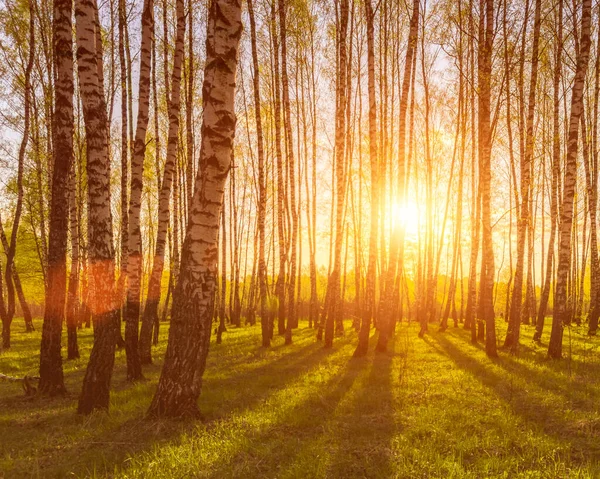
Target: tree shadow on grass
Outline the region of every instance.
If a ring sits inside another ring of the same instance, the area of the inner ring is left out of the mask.
[[[9,418],[1,428],[9,431],[16,417],[23,437],[21,449],[11,462],[10,477],[28,476],[39,467],[48,476],[63,476],[69,473],[90,474],[111,474],[132,456],[168,443],[177,444],[183,435],[207,426],[197,422],[148,421],[144,419],[145,412],[154,393],[160,366],[156,364],[149,369],[153,380],[134,384],[120,383],[118,379],[123,373],[124,363],[116,366],[110,416],[102,413],[83,418],[74,415],[77,394],[72,393],[66,398],[36,400],[24,406],[15,399],[10,405]],[[263,364],[246,368],[237,375],[230,369],[222,376],[213,357],[209,366],[200,401],[202,410],[208,422],[232,415],[241,410],[250,408],[263,401],[278,390],[285,388],[296,377],[320,362],[328,353],[318,343],[295,345],[295,350],[282,355],[274,361],[269,361],[268,356],[259,358]],[[71,386],[75,375],[80,386],[81,371],[73,371],[66,379]],[[10,450],[0,451],[0,462],[11,454]]]
[[[548,401],[547,395],[554,391],[532,384],[530,375],[525,375],[519,379],[524,383],[515,385],[510,377],[517,374],[517,369],[505,369],[507,375],[499,374],[490,367],[493,363],[502,367],[506,358],[501,358],[485,364],[461,350],[458,346],[442,335],[434,335],[430,341],[436,341],[440,346],[459,368],[468,372],[483,385],[490,389],[500,398],[509,405],[512,411],[533,431],[539,431],[560,441],[571,443],[570,459],[576,463],[583,465],[592,461],[595,465],[600,457],[600,445],[598,441],[598,435],[600,428],[600,422],[596,421],[592,424],[575,423],[566,419],[564,404],[559,397],[554,401]],[[539,391],[532,391],[535,387]]]
[[[307,386],[302,396],[289,395],[290,404],[282,401],[280,405],[274,404],[267,405],[273,408],[272,417],[267,426],[255,431],[250,428],[246,430],[238,448],[225,460],[218,461],[209,475],[211,478],[234,477],[315,477],[323,475],[324,462],[328,461],[331,440],[327,440],[331,419],[339,405],[352,388],[358,376],[362,374],[366,366],[366,362],[356,362],[349,360],[338,374],[329,372],[329,376],[324,382],[315,376],[314,384]]]
[[[173,447],[180,443],[184,434],[202,434],[204,429],[214,427],[213,423],[227,420],[262,403],[278,391],[284,389],[299,376],[321,362],[330,353],[317,344],[311,343],[302,346],[292,352],[283,355],[274,361],[246,369],[240,373],[215,377],[211,377],[213,373],[219,373],[217,364],[213,366],[213,370],[204,381],[200,401],[200,407],[205,422],[178,423],[171,421],[143,421],[144,436],[148,436],[147,440],[125,450],[117,464],[122,463],[126,456],[132,456],[149,449],[160,449],[160,445],[168,444]],[[142,421],[138,418],[128,421],[120,431],[116,431],[108,435],[112,441],[115,433],[122,435],[126,438],[131,430]],[[152,398],[156,386],[153,384],[151,393],[147,397]],[[97,442],[103,438],[96,438]]]
[[[325,358],[339,350],[348,341],[340,341],[334,350],[327,350],[323,348],[322,343],[312,342],[301,346],[294,351],[286,353],[271,361],[267,357],[260,358],[267,362],[259,366],[246,368],[243,372],[235,374],[232,369],[221,370],[216,364],[213,371],[219,374],[215,378],[210,373],[203,381],[202,395],[200,401],[201,409],[207,420],[215,420],[238,411],[248,409],[274,392],[283,388],[297,377],[309,370],[318,364]]]
[[[208,359],[207,372],[209,373],[204,377],[210,377],[212,372],[217,371],[219,376],[225,376],[252,368],[254,363],[259,362],[263,360],[276,361],[287,358],[292,358],[299,354],[304,354],[304,351],[322,349],[322,343],[315,341],[313,335],[304,334],[297,338],[293,345],[275,344],[268,348],[261,347],[258,341],[261,337],[254,335],[251,336],[247,335],[236,338],[235,344],[231,344],[223,343],[219,345],[215,344],[211,344]],[[250,348],[245,347],[249,341],[257,344]],[[342,344],[348,341],[341,341]]]
[[[516,357],[509,354],[503,354],[498,358],[490,360],[496,365],[505,370],[508,374],[521,378],[528,383],[533,383],[540,388],[550,390],[555,393],[560,393],[563,397],[563,405],[568,401],[574,403],[576,408],[593,412],[598,412],[598,404],[600,400],[600,370],[596,372],[593,364],[578,364],[571,366],[581,374],[569,376],[568,371],[567,359],[562,362],[538,357],[540,356],[533,348],[522,348],[520,355]],[[467,342],[463,335],[459,334],[455,336],[461,341]],[[481,344],[473,345],[482,348]]]
[[[394,399],[391,388],[392,365],[394,354],[393,343],[390,344],[391,353],[376,353],[373,358],[361,358],[354,361],[371,361],[370,372],[362,383],[350,408],[337,418],[337,430],[333,439],[336,454],[331,461],[327,477],[343,478],[354,477],[390,477],[394,476],[392,441],[397,429],[394,414]]]

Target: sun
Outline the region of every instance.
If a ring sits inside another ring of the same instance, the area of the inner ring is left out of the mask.
[[[411,202],[404,203],[393,203],[392,205],[391,212],[395,221],[399,221],[404,228],[407,235],[415,235],[418,233],[420,225],[420,217],[419,210],[416,204]]]

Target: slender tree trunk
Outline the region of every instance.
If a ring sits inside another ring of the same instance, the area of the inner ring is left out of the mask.
[[[357,347],[354,353],[354,357],[361,357],[366,355],[368,351],[369,338],[372,316],[375,303],[375,299],[378,235],[379,227],[378,223],[379,215],[379,166],[377,136],[377,110],[375,86],[374,22],[374,11],[370,0],[365,0],[365,12],[367,32],[367,67],[369,111],[369,149],[371,184],[370,210],[369,251],[366,279],[366,292],[364,304],[361,316],[361,324]]]
[[[7,318],[7,314],[6,305],[5,303],[3,291],[4,291],[3,282],[2,264],[0,261],[0,317],[1,322],[2,320],[3,327],[3,329]]]
[[[482,255],[482,276],[480,280],[480,306],[486,330],[486,354],[491,357],[497,356],[496,345],[495,316],[493,305],[494,258],[491,217],[491,158],[492,136],[490,121],[491,80],[494,19],[494,9],[493,0],[480,0],[480,11],[481,13],[479,31],[478,72],[479,104],[479,157],[481,189]]]
[[[517,231],[517,259],[509,320],[507,332],[503,347],[510,348],[511,354],[516,354],[518,350],[520,333],[522,299],[523,295],[522,287],[523,283],[524,257],[525,246],[527,242],[527,233],[532,227],[530,215],[531,172],[533,163],[534,143],[534,121],[536,105],[536,97],[539,55],[539,43],[541,20],[541,0],[535,0],[535,7],[532,52],[532,61],[526,122],[525,150],[520,162],[521,194],[521,201]],[[531,277],[528,277],[527,298],[530,298]],[[531,255],[528,261],[528,268],[531,272]],[[529,299],[525,302],[531,307]]]
[[[593,100],[594,100],[592,116],[591,157],[591,165],[590,169],[593,175],[593,181],[592,190],[594,194],[594,217],[596,217],[597,200],[598,192],[598,119],[600,96],[600,35],[597,34],[597,39],[595,69],[595,83]],[[600,316],[600,266],[598,263],[598,251],[596,247],[592,246],[592,256],[596,261],[596,271],[595,280],[591,283],[590,311],[588,319],[588,335],[596,335],[598,326],[598,320]],[[595,238],[597,226],[596,221],[591,219],[591,226]],[[600,16],[598,16],[598,24],[600,27]]]
[[[298,218],[296,206],[296,199],[295,160],[293,148],[293,142],[291,120],[291,113],[289,93],[289,86],[287,66],[287,36],[286,13],[286,2],[283,0],[278,0],[281,53],[281,88],[283,104],[283,122],[284,126],[286,158],[289,176],[289,182],[290,204],[292,220],[291,236],[287,238],[291,247],[290,266],[288,278],[288,290],[287,294],[288,314],[285,332],[285,344],[291,344],[292,340],[292,331],[296,317],[295,290],[297,250],[298,222]]]
[[[19,273],[13,264],[12,273],[12,283],[23,314],[26,328],[26,332],[33,332],[34,330],[31,311],[25,297],[20,279]],[[8,254],[10,247],[8,240],[4,231],[4,228],[0,220],[0,237],[5,254]]]
[[[562,358],[562,341],[564,325],[569,323],[571,302],[567,296],[567,284],[569,272],[571,268],[573,208],[577,179],[577,161],[580,119],[583,108],[583,96],[585,80],[588,67],[591,40],[590,36],[591,28],[591,0],[583,0],[582,5],[580,47],[576,58],[577,62],[572,92],[566,157],[561,211],[560,216],[556,288],[554,299],[554,308],[551,335],[548,350],[548,356],[555,359]]]
[[[473,0],[469,0],[469,18],[468,23],[469,39],[469,78],[471,85],[470,93],[471,133],[471,232],[471,250],[470,254],[464,329],[471,329],[471,341],[476,343],[476,328],[477,324],[476,311],[477,277],[477,263],[479,254],[481,205],[480,196],[480,189],[478,183],[478,175],[476,172],[476,146],[477,142],[475,116],[475,90],[473,86],[475,82],[475,58],[475,48],[474,43],[475,33],[473,15]]]
[[[138,330],[140,311],[140,298],[142,267],[142,239],[140,225],[141,201],[143,186],[144,161],[146,149],[146,137],[149,118],[151,62],[151,52],[154,27],[154,5],[153,0],[145,0],[142,13],[141,27],[142,35],[138,97],[138,110],[133,154],[131,168],[131,195],[129,203],[128,244],[127,253],[128,257],[127,266],[128,287],[127,291],[126,314],[125,343],[127,362],[127,380],[134,381],[143,378],[138,341]]]
[[[341,278],[342,248],[344,236],[344,211],[346,191],[345,182],[345,148],[347,93],[347,46],[346,42],[347,36],[349,5],[348,0],[341,0],[338,36],[338,51],[339,59],[336,98],[335,154],[335,191],[336,195],[335,202],[335,239],[333,253],[333,269],[329,276],[326,295],[327,299],[323,313],[326,317],[325,324],[325,347],[329,348],[333,346],[334,327],[341,310],[340,282]]]
[[[425,136],[424,153],[426,169],[425,183],[425,212],[426,234],[424,247],[426,250],[425,256],[426,268],[424,288],[425,290],[425,302],[424,309],[420,315],[420,326],[419,337],[422,337],[428,330],[429,319],[433,314],[435,309],[434,300],[435,281],[434,277],[433,260],[433,248],[434,238],[433,217],[434,213],[433,202],[433,165],[431,149],[430,130],[431,105],[429,89],[429,81],[427,77],[425,65],[425,32],[424,25],[421,39],[422,53],[421,57],[422,75],[424,94],[424,124]]]
[[[4,349],[10,349],[10,328],[15,312],[14,260],[16,253],[16,248],[19,228],[22,211],[24,190],[23,183],[24,166],[30,130],[30,117],[32,89],[31,78],[36,53],[35,48],[35,17],[34,2],[30,0],[29,5],[28,58],[24,73],[23,134],[18,153],[17,185],[17,201],[12,226],[8,250],[6,256],[5,278],[7,287],[7,302],[6,315],[3,320],[2,343]]]
[[[43,394],[53,395],[66,393],[62,366],[61,340],[66,288],[67,220],[67,198],[69,170],[73,167],[73,139],[74,125],[73,102],[74,83],[73,76],[73,53],[72,22],[73,6],[71,0],[55,0],[53,11],[54,58],[55,78],[55,96],[53,130],[53,170],[52,190],[50,202],[50,227],[48,261],[48,283],[40,352],[40,372],[39,391]]]
[[[126,0],[118,0],[118,28],[119,48],[120,86],[121,110],[121,182],[120,211],[121,216],[120,229],[120,263],[118,285],[117,283],[119,304],[124,304],[125,289],[127,285],[128,241],[129,227],[128,200],[129,192],[129,119],[128,114],[129,108],[128,81],[128,69],[131,65],[126,57],[126,43],[125,32],[127,25]],[[122,334],[121,318],[126,313],[121,307],[117,337],[117,346],[121,348],[126,346]]]
[[[416,56],[418,36],[420,1],[414,0],[412,10],[405,62],[402,89],[400,97],[398,139],[399,162],[398,179],[398,198],[404,198],[404,193],[406,165],[405,155],[406,135],[406,115],[410,88],[413,75],[414,60]],[[392,231],[390,241],[390,255],[386,275],[382,275],[384,282],[382,289],[382,300],[380,332],[376,350],[382,352],[387,351],[387,345],[393,326],[394,294],[398,262],[401,253],[403,236],[401,223],[397,220]],[[380,178],[380,188],[384,179]]]
[[[312,234],[310,240],[312,246],[310,262],[311,294],[311,313],[313,320],[313,327],[317,328],[318,324],[319,301],[317,285],[316,246],[317,227],[316,222],[317,198],[317,111],[315,63],[315,45],[314,36],[315,24],[311,26],[310,42],[311,50],[311,66],[310,79],[312,103],[311,107],[311,124],[312,128],[311,137],[311,208],[310,213],[312,228]],[[307,192],[307,198],[309,197]]]
[[[146,303],[143,315],[139,341],[140,360],[143,365],[152,363],[151,347],[152,331],[153,326],[158,320],[158,309],[161,293],[161,281],[164,268],[164,259],[166,247],[167,232],[169,223],[171,189],[174,179],[175,162],[177,161],[177,154],[179,138],[181,75],[183,59],[185,28],[185,18],[180,22],[178,17],[177,24],[174,61],[171,82],[171,90],[168,104],[169,114],[169,125],[167,145],[167,156],[164,169],[159,196],[158,215],[158,226],[151,274],[149,279]]]
[[[554,58],[555,62],[553,76],[553,125],[552,158],[551,201],[551,228],[547,256],[547,262],[545,278],[538,311],[538,318],[536,322],[536,331],[533,339],[540,342],[543,331],[546,310],[550,293],[552,274],[552,269],[558,220],[558,196],[559,192],[558,187],[560,171],[560,158],[561,154],[560,133],[560,83],[562,71],[562,57],[563,39],[562,35],[563,25],[563,0],[559,0],[557,17],[558,15],[557,35]]]
[[[253,83],[256,130],[257,140],[259,197],[258,202],[258,234],[259,238],[258,259],[258,278],[260,295],[262,343],[263,347],[270,347],[269,321],[267,311],[267,294],[265,254],[265,234],[266,202],[267,202],[264,165],[265,161],[264,154],[261,109],[260,86],[260,74],[256,41],[256,29],[253,5],[253,0],[248,0],[248,10],[250,25],[251,44],[253,65]]]
[[[193,127],[194,103],[194,75],[195,63],[193,45],[194,37],[193,22],[194,18],[193,11],[193,4],[192,0],[188,0],[188,60],[187,83],[186,120],[186,146],[187,154],[186,177],[186,186],[187,194],[185,200],[186,212],[189,212],[189,207],[193,194],[193,178],[195,171],[194,136]]]
[[[287,256],[284,225],[284,183],[283,160],[281,148],[281,99],[279,65],[279,42],[276,25],[276,19],[275,0],[271,7],[271,30],[273,57],[274,58],[273,67],[274,113],[275,139],[275,150],[277,175],[277,238],[279,257],[278,271],[275,291],[278,301],[278,334],[281,335],[285,334],[285,268],[287,260]]]
[[[79,223],[77,204],[77,194],[75,169],[72,167],[69,177],[69,217],[71,248],[71,270],[70,270],[67,300],[66,320],[67,328],[67,359],[76,359],[80,358],[77,337],[77,327],[79,311],[79,286],[80,264]]]
[[[221,217],[221,224],[222,228],[221,233],[221,257],[222,261],[221,272],[221,282],[219,312],[219,325],[217,331],[217,344],[220,344],[222,340],[222,334],[227,331],[225,323],[226,319],[226,301],[227,279],[227,263],[226,259],[227,257],[226,253],[227,249],[227,237],[226,220],[225,209],[223,206]]]

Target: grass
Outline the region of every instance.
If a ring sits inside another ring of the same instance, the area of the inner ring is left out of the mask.
[[[260,327],[229,330],[222,345],[212,344],[200,402],[204,422],[149,421],[143,418],[158,380],[160,363],[145,369],[146,383],[126,383],[124,351],[117,353],[110,412],[79,418],[74,410],[91,344],[91,331],[80,332],[82,360],[64,362],[68,397],[25,399],[18,384],[0,383],[0,477],[84,477],[169,478],[178,477],[359,478],[484,478],[572,478],[600,477],[600,340],[587,338],[579,328],[565,334],[565,349],[571,359],[546,361],[545,348],[529,341],[534,331],[524,326],[522,351],[517,358],[502,352],[498,360],[489,360],[480,346],[469,343],[469,333],[457,328],[418,339],[416,325],[399,325],[391,353],[352,360],[356,336],[353,331],[336,340],[333,350],[324,350],[304,324],[295,334],[293,346],[283,346],[283,338],[276,338],[274,346],[267,350],[259,348]],[[37,372],[41,324],[38,320],[36,333],[26,334],[15,324],[12,350],[0,352],[0,372],[15,375]],[[165,327],[155,356],[161,359],[166,345]]]

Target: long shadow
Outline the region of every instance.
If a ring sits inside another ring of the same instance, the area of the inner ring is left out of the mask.
[[[352,408],[345,417],[338,421],[338,427],[333,440],[336,446],[337,453],[332,460],[326,477],[344,478],[351,477],[394,477],[392,440],[396,432],[394,401],[391,387],[392,367],[394,352],[394,344],[390,343],[390,354],[377,354],[373,357],[369,374],[361,385]],[[368,358],[362,358],[354,361],[363,361]]]
[[[522,354],[517,358],[509,354],[503,355],[498,358],[490,360],[496,365],[502,368],[509,374],[519,376],[528,383],[533,382],[538,387],[562,394],[565,398],[576,402],[579,409],[585,409],[591,412],[598,412],[598,407],[594,405],[600,398],[598,387],[600,375],[595,373],[589,374],[587,370],[588,366],[586,362],[586,373],[585,381],[570,379],[566,375],[568,371],[560,370],[569,367],[563,364],[558,365],[556,361],[537,358],[535,354]],[[529,367],[523,361],[524,359],[539,367]],[[463,335],[455,335],[462,341],[466,341]],[[588,401],[581,401],[587,397]],[[536,353],[533,349],[528,349]]]
[[[314,477],[306,467],[317,466],[314,455],[309,454],[310,464],[303,463],[307,457],[306,450],[318,449],[317,443],[326,430],[328,421],[365,367],[365,362],[358,364],[348,360],[341,374],[333,374],[311,394],[305,394],[300,400],[289,406],[283,403],[284,412],[280,415],[267,427],[255,433],[251,431],[246,432],[248,443],[244,442],[246,447],[238,450],[230,457],[217,463],[209,476],[213,478],[234,477]],[[300,458],[300,464],[294,465],[294,458]],[[326,451],[320,449],[321,459]]]
[[[203,384],[203,391],[200,397],[200,408],[204,416],[204,423],[188,423],[174,424],[168,421],[146,422],[143,442],[125,448],[125,442],[119,451],[119,457],[115,462],[114,457],[107,466],[106,472],[110,472],[115,465],[119,466],[129,456],[133,456],[167,443],[172,446],[180,443],[182,436],[204,426],[209,427],[212,422],[226,420],[236,414],[240,414],[255,407],[280,390],[284,389],[299,376],[312,368],[330,353],[317,344],[308,344],[293,352],[284,355],[272,362],[268,362],[261,366],[247,369],[241,373],[230,377],[216,378],[207,377]],[[129,421],[114,431],[107,432],[95,438],[93,442],[114,441],[115,435],[127,437],[132,428],[141,422],[143,418],[136,418]],[[154,392],[155,384],[148,395],[148,403]],[[93,466],[97,469],[98,463],[94,462]]]
[[[34,452],[47,474],[60,476],[72,472],[81,474],[102,473],[112,474],[129,457],[152,449],[166,443],[177,444],[183,435],[204,426],[200,423],[154,422],[146,421],[143,416],[156,387],[156,381],[135,384],[135,386],[121,385],[114,389],[111,401],[111,408],[114,414],[109,417],[104,414],[73,420],[75,402],[77,395],[73,393],[66,398],[33,402],[25,407],[30,413],[42,411],[46,416],[51,414],[50,424],[46,417],[29,421],[28,428],[48,429],[47,433],[64,423],[82,438],[58,449],[50,448]],[[317,364],[331,352],[323,350],[322,345],[315,343],[308,343],[271,361],[263,356],[251,358],[251,362],[268,360],[264,365],[246,368],[238,374],[222,376],[214,357],[211,361],[200,400],[200,407],[209,422],[253,407]],[[23,413],[22,405],[15,404],[14,413]],[[121,375],[122,364],[115,372],[115,376]],[[212,377],[213,371],[218,371],[218,377]],[[255,340],[253,336],[245,336],[249,340]],[[123,416],[131,418],[122,421]],[[78,377],[82,372],[74,372]],[[225,375],[232,370],[226,369]],[[158,371],[159,365],[153,367]]]
[[[573,423],[565,419],[560,413],[564,411],[561,403],[551,407],[544,403],[539,396],[530,393],[524,388],[514,388],[508,383],[507,378],[498,374],[482,363],[462,351],[454,344],[442,335],[433,335],[433,340],[438,342],[458,367],[468,372],[482,384],[493,391],[500,398],[511,407],[512,411],[517,415],[533,430],[541,430],[547,435],[553,437],[562,442],[568,439],[571,443],[571,459],[581,464],[592,463],[597,464],[600,457],[600,446],[597,433],[593,431],[575,431]]]
[[[233,374],[246,374],[246,370],[252,367],[252,363],[268,359],[271,364],[281,359],[293,357],[306,349],[315,350],[323,348],[323,343],[315,341],[315,334],[313,329],[306,328],[296,330],[292,346],[283,344],[283,338],[276,337],[271,347],[267,348],[260,347],[260,336],[244,334],[224,340],[221,345],[211,344],[207,368],[209,374],[204,377],[209,377],[214,365],[220,376],[227,376]],[[348,343],[352,339],[348,337],[342,337],[335,343],[335,349]],[[251,348],[244,347],[250,341],[254,344]],[[244,348],[244,354],[240,354],[240,348]]]
[[[340,349],[325,350],[320,343],[310,343],[293,352],[287,353],[272,361],[266,362],[260,366],[249,368],[238,374],[232,374],[216,377],[207,377],[203,383],[203,392],[201,398],[201,408],[207,420],[218,419],[224,415],[228,415],[238,411],[250,409],[254,404],[261,401],[275,391],[283,388],[297,377],[309,370],[328,356],[335,353]]]
[[[530,326],[522,326],[526,329],[522,333],[517,357],[524,358],[530,358],[548,365],[547,369],[554,372],[568,373],[569,369],[573,373],[588,374],[592,376],[600,377],[600,362],[594,359],[600,358],[599,350],[600,342],[597,337],[591,337],[576,331],[572,333],[573,346],[572,355],[570,358],[568,331],[564,333],[563,356],[563,360],[559,361],[547,359],[547,343],[534,343],[532,339],[534,327]],[[466,331],[459,331],[452,335],[466,342],[470,342],[470,337]],[[477,342],[477,347],[484,348],[481,344]],[[580,343],[584,342],[583,349]],[[579,358],[583,355],[583,360]]]
[[[234,345],[224,343],[220,345],[212,344],[208,359],[207,371],[210,371],[213,365],[217,368],[220,374],[228,374],[235,371],[248,368],[248,365],[254,362],[274,357],[276,361],[285,357],[290,358],[300,354],[307,349],[311,350],[322,349],[322,344],[315,341],[310,341],[309,337],[305,335],[300,338],[301,342],[296,342],[292,345],[277,344],[269,348],[262,348],[258,344],[250,349],[244,348],[244,354],[240,354],[240,345],[246,344],[251,337],[252,342],[257,342],[258,336],[248,336],[240,337],[238,341]],[[340,340],[340,344],[346,342]]]

